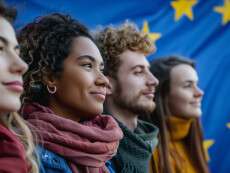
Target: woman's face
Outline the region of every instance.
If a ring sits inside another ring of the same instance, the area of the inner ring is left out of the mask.
[[[102,113],[103,109],[103,104],[105,99],[106,93],[106,88],[108,84],[108,79],[103,75],[103,71],[104,67],[103,60],[99,51],[95,44],[91,40],[86,37],[78,37],[74,39],[72,45],[72,49],[68,57],[64,61],[64,67],[62,72],[60,78],[55,80],[55,86],[57,87],[57,91],[54,95],[55,100],[53,108],[58,113],[71,119],[78,120],[81,118],[89,118]]]
[[[169,109],[171,114],[175,116],[179,116],[187,118],[192,117],[198,117],[202,114],[201,107],[201,102],[203,94],[203,92],[197,85],[198,81],[198,77],[197,73],[191,66],[183,64],[175,66],[171,71],[170,76],[171,81],[170,86],[170,90],[168,98]]]
[[[3,114],[18,110],[20,108],[21,104],[20,100],[20,96],[23,90],[23,86],[22,75],[24,74],[28,67],[27,66],[22,60],[19,56],[19,48],[18,43],[16,39],[15,32],[11,25],[7,20],[2,17],[0,17],[0,98],[0,113]]]

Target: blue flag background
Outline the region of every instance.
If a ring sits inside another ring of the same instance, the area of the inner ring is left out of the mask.
[[[209,161],[210,167],[213,173],[230,173],[230,77],[230,0],[179,0],[175,1],[163,0],[120,0],[115,1],[109,0],[104,1],[100,0],[89,1],[83,0],[48,0],[44,1],[40,0],[6,0],[7,3],[14,6],[18,9],[18,17],[15,26],[18,30],[27,23],[31,21],[36,17],[53,12],[63,12],[74,16],[91,29],[95,29],[97,25],[119,24],[123,22],[127,19],[136,23],[144,32],[148,32],[151,37],[156,44],[157,50],[155,54],[149,58],[150,61],[156,57],[173,54],[179,54],[194,59],[197,63],[197,68],[200,79],[200,85],[205,93],[202,107],[203,111],[202,120],[205,136],[205,140],[204,144],[209,153]]]

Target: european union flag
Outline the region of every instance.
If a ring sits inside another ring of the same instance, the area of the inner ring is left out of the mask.
[[[90,1],[80,0],[48,0],[44,1],[40,0],[7,0],[7,4],[15,5],[19,13],[15,26],[17,28],[21,27],[38,16],[53,12],[62,12],[67,13],[75,17],[88,26],[93,29],[98,25],[118,24],[123,22],[128,19],[136,23],[144,32],[149,33],[149,35],[156,44],[157,48],[157,52],[148,59],[151,60],[157,57],[166,55],[177,54],[192,58],[197,62],[197,67],[200,78],[200,85],[205,93],[203,100],[203,114],[202,119],[205,135],[204,145],[209,153],[209,161],[212,172],[217,173],[230,173],[230,74],[230,44],[230,15],[230,0],[210,0],[206,1],[198,0],[163,0],[122,0],[118,1],[106,0],[107,1],[99,0]]]

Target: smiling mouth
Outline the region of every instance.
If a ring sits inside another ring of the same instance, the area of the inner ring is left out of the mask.
[[[7,82],[3,83],[5,82],[2,83],[7,89],[15,92],[19,92],[19,93],[23,92],[23,88],[24,90],[22,82],[16,81],[12,81],[14,82]]]
[[[148,93],[150,94],[144,94],[144,96],[146,96],[148,98],[153,99],[154,98],[154,94],[152,93]]]
[[[197,107],[201,107],[201,103],[199,102],[194,102],[192,103],[191,104],[191,105]]]
[[[153,99],[155,95],[154,96],[154,92],[143,92],[143,95],[148,98],[151,99]]]
[[[91,92],[90,94],[92,95],[98,100],[102,102],[104,102],[106,97],[106,94],[103,92]]]

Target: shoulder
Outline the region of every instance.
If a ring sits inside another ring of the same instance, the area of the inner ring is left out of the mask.
[[[57,154],[41,146],[37,146],[36,149],[39,160],[39,163],[40,173],[72,173],[72,172],[67,162],[64,158]]]

